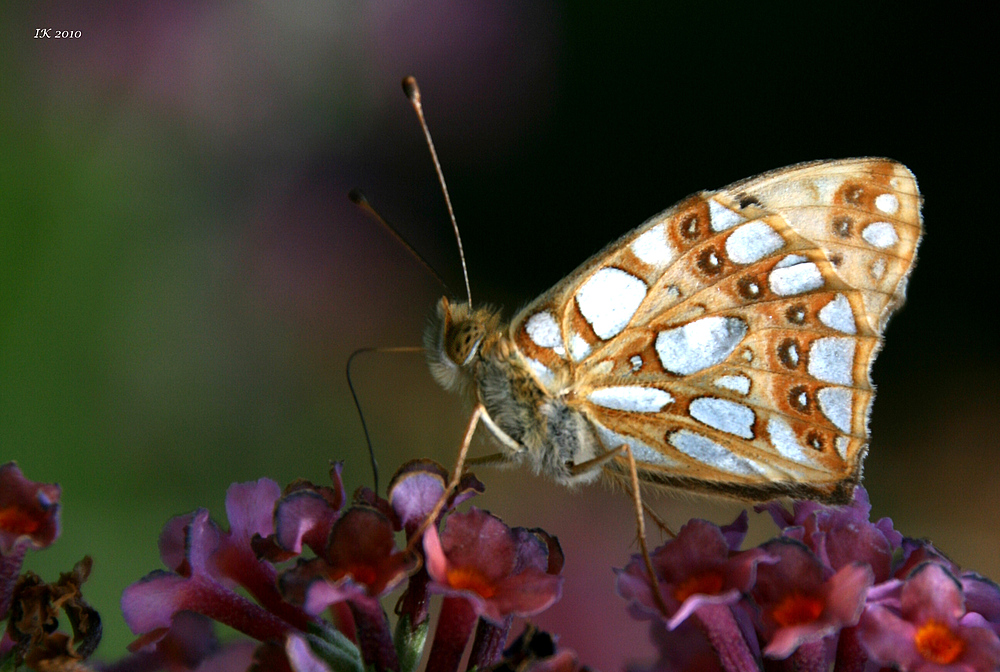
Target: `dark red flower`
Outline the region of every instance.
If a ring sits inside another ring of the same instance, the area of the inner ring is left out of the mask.
[[[760,547],[770,556],[778,558],[775,564],[761,564],[758,568],[756,583],[750,592],[758,608],[758,625],[766,645],[762,652],[768,657],[782,659],[789,656],[805,643],[816,642],[842,629],[857,623],[865,604],[866,595],[873,582],[873,574],[870,567],[862,563],[852,563],[835,572],[823,563],[804,545],[786,538],[778,538]]]
[[[511,529],[491,514],[473,507],[467,514],[454,513],[448,518],[440,537],[435,526],[428,527],[423,538],[427,570],[431,579],[428,590],[445,594],[434,642],[428,661],[428,672],[442,672],[456,669],[477,620],[481,618],[471,659],[475,665],[482,667],[492,664],[498,656],[514,616],[530,616],[545,610],[561,596],[562,577],[554,575],[562,568],[562,554],[555,539],[542,532],[519,528]]]
[[[897,606],[890,599],[869,605],[861,619],[858,629],[859,639],[871,658],[885,665],[895,665],[904,670],[918,672],[943,672],[947,670],[958,672],[994,672],[1000,668],[1000,639],[981,614],[967,611],[961,583],[942,564],[926,563],[913,571],[900,589]]]
[[[11,604],[11,597],[20,573],[25,554],[28,549],[42,549],[54,542],[60,532],[60,499],[61,491],[58,485],[37,483],[26,479],[13,461],[0,466],[0,620],[6,616]]]
[[[41,549],[49,545],[58,537],[60,529],[59,515],[61,491],[59,485],[38,483],[26,479],[14,461],[0,465],[0,555],[6,556],[19,546],[23,545],[35,549]]]
[[[655,550],[651,556],[661,595],[669,612],[662,615],[653,596],[646,568],[641,556],[635,555],[625,570],[617,570],[619,595],[630,601],[630,613],[638,619],[665,618],[669,628],[673,629],[703,605],[734,605],[754,583],[757,565],[762,562],[769,563],[777,561],[761,550],[754,549],[739,553],[731,553],[732,543],[740,544],[743,536],[738,534],[729,540],[718,526],[703,520],[693,519],[682,528],[676,537]],[[734,523],[745,522],[745,511]]]
[[[511,529],[490,513],[473,507],[469,512],[450,516],[441,535],[432,525],[423,536],[428,571],[433,581],[430,590],[468,600],[477,614],[496,623],[501,622],[507,615],[530,616],[545,610],[560,598],[562,578],[548,573],[548,549],[544,544],[524,543],[529,537]]]
[[[364,597],[378,598],[393,589],[417,566],[415,560],[395,548],[392,523],[381,513],[371,508],[356,506],[344,513],[333,526],[322,556],[301,562],[294,568],[283,573],[281,577],[282,592],[294,602],[299,603],[311,614],[318,614],[331,605],[343,601]]]
[[[282,574],[280,580],[281,591],[291,601],[302,606],[310,614],[317,615],[328,608],[345,603],[356,628],[360,648],[366,663],[381,669],[398,669],[398,662],[387,619],[378,599],[391,590],[418,567],[417,557],[396,549],[393,522],[378,510],[364,506],[354,506],[346,511],[333,525],[325,548],[319,557],[300,561],[298,565]]]

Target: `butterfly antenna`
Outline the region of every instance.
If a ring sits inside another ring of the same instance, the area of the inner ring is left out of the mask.
[[[420,92],[415,77],[409,76],[402,80],[402,86],[405,94],[410,101],[417,115],[425,136],[442,189],[450,218],[456,238],[464,279],[469,307],[472,308],[471,291],[461,238],[443,173],[422,108]]]
[[[352,381],[351,366],[355,357],[361,354],[375,352],[405,353],[422,352],[423,348],[410,346],[381,348],[370,347],[357,349],[349,356],[346,366],[346,373],[347,381],[362,427],[368,449],[373,476],[373,489],[377,495],[378,491],[378,466],[368,428]]]
[[[366,197],[359,189],[355,188],[349,192],[348,197],[353,203],[369,215],[386,229],[400,244],[404,246],[446,291],[451,292],[441,276],[413,246],[390,224],[375,210]]]

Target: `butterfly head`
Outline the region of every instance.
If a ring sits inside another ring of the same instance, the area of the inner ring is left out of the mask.
[[[426,353],[432,374],[439,384],[449,391],[459,391],[471,380],[471,372],[484,340],[491,331],[497,331],[498,314],[490,308],[471,309],[466,303],[451,303],[444,296],[438,303],[425,333],[424,342]]]

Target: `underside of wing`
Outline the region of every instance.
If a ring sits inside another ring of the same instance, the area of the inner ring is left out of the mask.
[[[900,164],[881,159],[857,159],[794,166],[687,199],[615,242],[521,312],[511,326],[513,340],[548,390],[580,408],[607,449],[630,444],[647,480],[759,500],[784,493],[838,501],[858,479],[868,440],[867,419],[873,395],[869,374],[889,314],[901,303],[920,234],[920,199],[913,176]]]

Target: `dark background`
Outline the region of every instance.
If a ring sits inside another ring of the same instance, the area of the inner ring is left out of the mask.
[[[984,17],[952,5],[924,13],[905,3],[630,3],[446,2],[222,5],[23,2],[0,19],[5,52],[0,73],[0,462],[15,458],[30,478],[62,483],[64,533],[55,547],[29,558],[28,566],[51,580],[87,552],[96,558],[88,595],[105,619],[104,658],[118,657],[130,639],[116,605],[121,588],[160,565],[155,543],[167,517],[205,505],[220,518],[227,484],[262,477],[323,479],[328,458],[343,459],[349,488],[371,482],[362,437],[342,373],[348,353],[359,346],[419,344],[426,315],[442,290],[396,242],[348,203],[345,192],[358,185],[460,293],[461,275],[443,203],[418,126],[398,84],[403,75],[416,74],[462,230],[475,300],[505,305],[509,315],[607,243],[688,194],[799,161],[869,155],[897,158],[914,170],[924,195],[926,232],[905,307],[892,321],[873,375],[879,387],[865,477],[877,517],[891,516],[904,534],[929,537],[963,566],[1000,577],[998,368],[996,327],[995,114],[987,99],[997,80]],[[652,655],[643,626],[631,623],[614,591],[611,567],[625,564],[635,535],[627,498],[598,487],[569,492],[522,471],[479,471],[488,491],[478,502],[513,525],[540,526],[559,536],[568,555],[564,600],[538,619],[593,666],[609,671]],[[451,465],[467,410],[433,385],[419,356],[383,355],[360,360],[355,377],[386,477],[404,460],[426,455]],[[653,503],[675,526],[694,515],[728,523],[741,507],[682,496]],[[82,31],[76,40],[34,39],[36,27]],[[755,541],[773,533],[768,523],[755,517]]]

